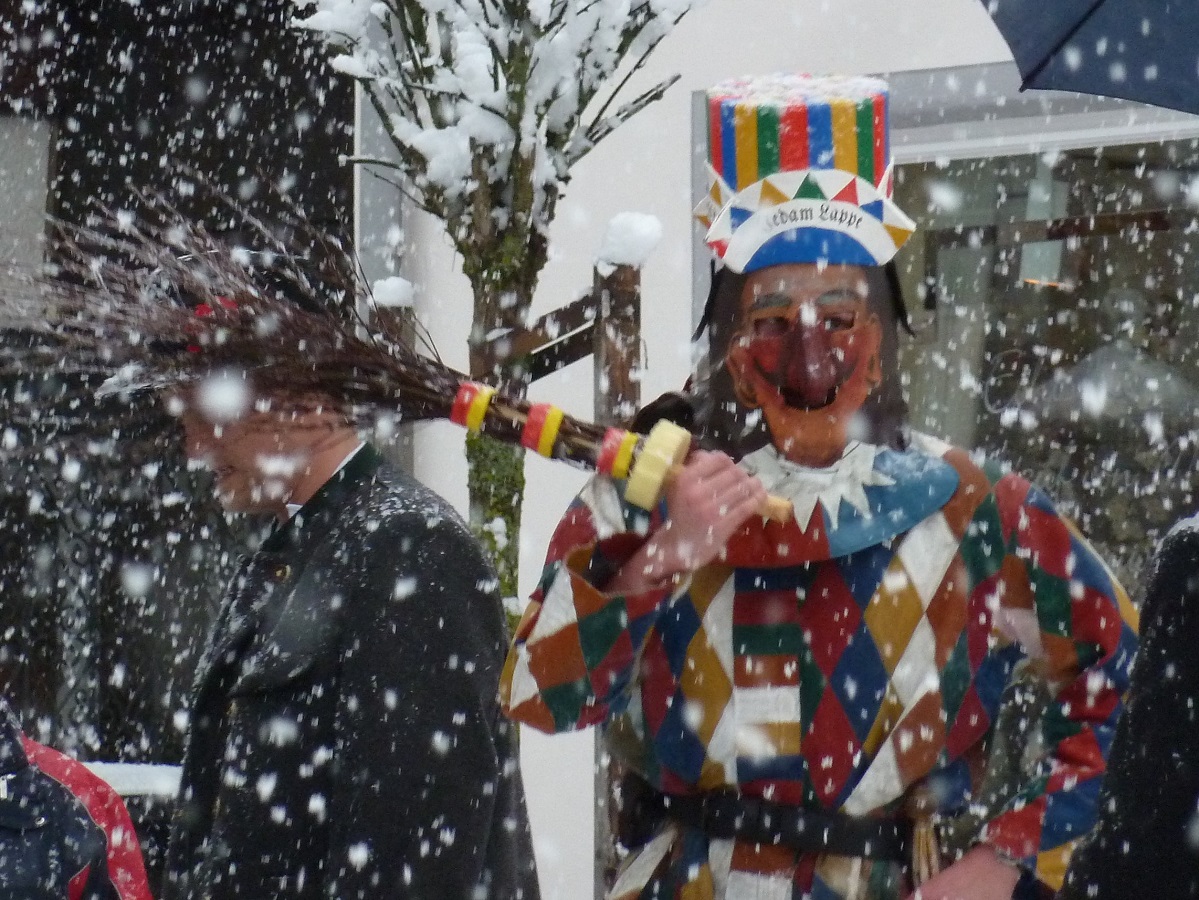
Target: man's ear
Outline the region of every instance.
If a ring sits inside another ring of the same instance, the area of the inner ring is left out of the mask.
[[[739,403],[748,408],[754,409],[760,406],[754,386],[753,374],[753,363],[747,347],[741,342],[741,335],[734,335],[725,358],[725,366],[730,374],[735,395]]]
[[[867,342],[867,347],[869,354],[867,373],[867,377],[872,389],[878,386],[882,380],[881,354],[882,350],[882,326],[879,316],[872,312],[863,327],[863,336]]]

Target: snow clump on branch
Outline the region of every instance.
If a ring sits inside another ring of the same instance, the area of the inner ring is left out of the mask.
[[[614,109],[615,97],[682,16],[707,0],[430,0],[292,0],[299,13],[293,24],[319,33],[334,54],[330,65],[360,82],[389,131],[400,160],[359,160],[399,171],[401,181],[421,207],[451,223],[478,229],[482,199],[493,228],[545,229],[570,168],[613,129],[660,96],[676,79],[669,78]]]

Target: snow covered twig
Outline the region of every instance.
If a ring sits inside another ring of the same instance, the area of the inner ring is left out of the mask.
[[[452,236],[474,235],[494,229],[545,230],[571,166],[616,127],[659,97],[676,79],[668,79],[610,112],[612,105],[655,47],[686,13],[703,0],[319,0],[293,0],[297,13],[294,25],[319,33],[331,50],[331,66],[358,81],[385,123],[400,160],[398,165],[423,209],[446,221]]]

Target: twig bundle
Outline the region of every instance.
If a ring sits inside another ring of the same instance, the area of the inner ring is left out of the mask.
[[[10,267],[0,278],[0,326],[23,339],[6,341],[0,353],[0,366],[27,371],[31,364],[52,367],[93,386],[103,377],[102,392],[125,394],[197,383],[215,375],[241,374],[259,391],[323,395],[359,421],[379,411],[398,413],[401,419],[449,418],[467,377],[413,349],[386,315],[364,320],[375,304],[351,257],[335,240],[308,230],[300,238],[309,255],[303,259],[279,242],[251,252],[182,218],[160,201],[154,201],[167,224],[155,228],[122,221],[114,231],[63,229],[54,242],[56,265],[46,272],[28,273]],[[602,427],[564,415],[546,455],[594,470],[616,435]],[[481,431],[503,442],[529,444],[529,418],[537,405],[495,393],[477,425]]]

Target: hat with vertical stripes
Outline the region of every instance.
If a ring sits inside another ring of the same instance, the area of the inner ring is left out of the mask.
[[[881,265],[891,260],[916,226],[892,201],[887,84],[878,78],[796,75],[733,79],[708,90],[708,136],[710,191],[696,209],[696,216],[709,228],[705,240],[717,258],[736,273],[747,273],[776,264],[825,262],[858,265]]]

